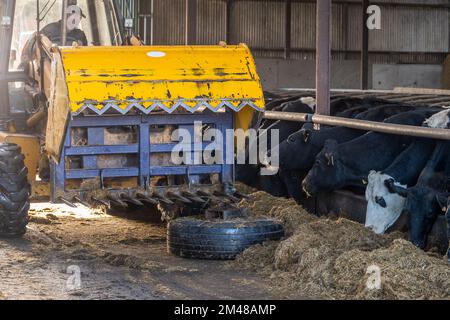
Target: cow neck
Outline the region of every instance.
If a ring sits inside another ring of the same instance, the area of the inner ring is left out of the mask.
[[[345,185],[348,186],[356,187],[360,187],[366,184],[367,182],[367,175],[361,175],[354,171],[353,166],[349,166],[344,163],[343,168],[344,168],[343,172],[345,177],[346,177],[346,181]],[[364,184],[363,180],[364,181],[366,182]]]

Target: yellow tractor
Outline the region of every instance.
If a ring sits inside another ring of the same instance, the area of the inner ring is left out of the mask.
[[[48,196],[52,202],[62,202],[75,207],[77,202],[89,206],[142,207],[157,206],[168,219],[208,211],[210,216],[233,214],[233,210],[221,210],[238,197],[233,187],[234,166],[232,161],[210,162],[202,152],[214,145],[215,153],[234,150],[234,139],[217,139],[205,133],[212,129],[226,136],[226,130],[249,127],[254,111],[264,111],[264,97],[251,53],[245,45],[189,46],[144,46],[129,32],[124,32],[124,21],[114,0],[43,1],[35,0],[0,0],[0,121],[2,126],[0,152],[0,235],[12,236],[25,234],[30,197]],[[180,255],[227,258],[242,249],[235,243],[248,244],[248,238],[235,238],[227,248],[222,232],[229,235],[230,225],[209,225],[213,229],[212,241],[219,241],[219,248],[211,243],[198,252],[198,239],[186,247],[186,225],[198,235],[199,228],[182,219],[169,230],[176,240],[169,241],[169,250]],[[267,227],[272,237],[279,237],[279,228],[269,224],[261,226],[253,221],[247,232],[261,232],[253,241],[262,241],[261,234]],[[184,141],[186,133],[200,134],[200,141]],[[179,150],[179,156],[186,161],[180,163],[173,160],[174,150]],[[211,255],[212,247],[220,253]]]

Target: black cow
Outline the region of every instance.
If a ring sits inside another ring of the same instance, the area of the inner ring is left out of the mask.
[[[278,169],[277,175],[283,185],[288,197],[292,198],[299,202],[304,199],[302,194],[301,187],[300,187],[303,180],[308,172],[307,170],[288,170]]]
[[[350,118],[360,112],[366,111],[370,108],[381,105],[392,104],[392,102],[372,97],[362,98],[341,97],[331,98],[330,105],[330,114],[333,116],[346,117]],[[315,105],[314,97],[305,94],[303,95],[290,97],[272,101],[266,104],[266,110],[289,112],[300,112],[302,111],[296,110],[295,103],[305,103],[309,100],[309,106],[314,109]],[[268,120],[266,119],[261,122],[259,129],[267,128],[277,121],[275,120]]]
[[[302,127],[304,123],[302,122],[284,121],[278,120],[270,124],[266,123],[260,128],[258,136],[261,138],[266,139],[266,136],[271,137],[270,133],[274,130],[278,130],[279,136],[279,142],[284,141],[288,136],[297,131]],[[314,110],[311,106],[304,103],[300,100],[295,101],[284,104],[281,110],[282,112],[303,113],[311,114]],[[268,143],[268,147],[270,150],[271,139],[267,139]]]
[[[253,186],[277,196],[290,196],[297,199],[300,191],[299,186],[307,172],[291,172],[288,174],[283,173],[270,176],[260,176],[260,165],[242,164],[236,164],[236,179],[248,185]],[[259,128],[258,139],[266,139],[267,143],[267,147],[270,151],[271,145],[271,134],[272,130],[278,130],[280,142],[284,141],[287,137],[302,127],[304,123],[300,122],[279,121],[269,120],[263,120]],[[270,102],[267,107],[275,111],[301,113],[313,113],[312,105],[306,105],[303,101],[312,100],[309,102],[314,103],[314,101],[305,96],[290,97]],[[335,114],[353,106],[363,103],[364,99],[350,98],[341,98],[332,100],[331,105],[332,113]],[[372,101],[372,99],[368,99],[366,104]]]
[[[291,97],[287,97],[271,100],[271,101],[266,103],[265,108],[267,110],[275,110],[283,104],[291,101],[298,100],[299,98],[295,96],[289,96]]]
[[[417,181],[430,156],[433,152],[436,145],[434,140],[428,139],[421,139],[419,138],[412,143],[389,167],[382,171],[383,174],[389,175],[394,178],[397,183],[404,185],[414,185]]]
[[[269,102],[276,101],[281,99],[283,98],[279,95],[268,91],[264,91],[263,94],[264,94],[264,98],[267,105]]]
[[[249,179],[247,179],[247,184],[251,179],[254,184],[257,180],[257,186],[262,189],[269,192],[274,195],[281,196],[288,196],[297,200],[301,200],[301,190],[300,186],[302,181],[306,175],[307,171],[303,170],[280,170],[276,176],[265,176],[250,178],[250,174],[255,174],[255,168],[252,170],[247,170],[248,166],[243,166],[238,168],[239,174],[239,180],[241,181],[242,175],[246,175]],[[265,122],[259,132],[258,139],[266,139],[268,149],[275,146],[271,146],[271,136],[272,130],[278,130],[279,140],[282,143],[293,133],[301,128],[304,123],[300,122],[276,121],[266,128],[268,122]],[[372,104],[382,103],[378,100],[371,98],[366,99],[352,98],[339,98],[333,100],[331,103],[332,114],[337,114],[357,105],[364,105],[366,109]],[[303,102],[305,97],[298,100],[287,102],[274,109],[283,112],[308,113],[312,113],[314,109],[308,109]],[[244,169],[246,171],[241,174]]]
[[[364,112],[377,107],[379,106],[390,105],[398,105],[398,103],[373,97],[368,97],[363,99],[361,104],[351,107],[337,114],[337,116],[347,118],[356,118],[357,115]]]
[[[301,183],[314,163],[315,157],[323,147],[324,143],[327,139],[334,138],[340,143],[349,141],[365,133],[364,131],[351,129],[342,127],[323,128],[319,131],[313,129],[312,123],[306,123],[300,131],[289,136],[287,140],[283,141],[280,145],[279,151],[280,159],[280,167],[279,176],[281,180],[285,185],[288,196],[298,201],[302,201]],[[416,109],[416,107],[390,104],[371,108],[365,105],[349,109],[356,113],[357,110],[366,110],[358,115],[356,119],[377,121],[381,121],[395,114]],[[367,99],[366,103],[372,103],[372,99]],[[375,104],[381,101],[374,101]]]
[[[330,114],[336,116],[342,117],[346,117],[350,118],[358,108],[362,112],[380,105],[395,104],[395,102],[391,102],[386,100],[380,99],[373,97],[358,98],[346,97],[339,97],[331,100],[330,107]]]
[[[314,130],[312,124],[306,123],[301,130],[292,134],[284,141],[279,145],[280,167],[284,170],[309,170],[314,164],[315,158],[319,152],[323,149],[326,140],[331,139],[335,140],[339,144],[352,140],[364,134],[364,131],[341,127],[327,128],[319,130]],[[398,105],[386,105],[376,107],[370,110],[363,112],[356,116],[356,119],[375,121],[380,122],[398,113],[410,111],[415,109],[415,107]]]
[[[434,190],[430,188],[422,186],[416,186],[408,190],[404,211],[408,217],[409,237],[411,242],[418,247],[422,249],[426,248],[428,235],[430,232],[434,224],[439,213],[443,212],[445,209],[447,204],[446,200],[450,195],[449,193],[438,193]]]
[[[406,198],[404,209],[404,213],[408,215],[409,236],[411,242],[420,248],[425,249],[428,235],[433,226],[438,214],[442,212],[447,206],[447,200],[450,195],[448,192],[448,178],[450,175],[450,142],[438,142],[432,156],[425,167],[422,171],[417,183],[414,187],[405,188],[395,185],[393,179],[385,181],[386,186],[390,192],[398,194]]]
[[[287,197],[288,195],[284,182],[280,178],[277,174],[273,175],[261,176],[260,174],[261,166],[257,164],[248,164],[248,156],[246,164],[235,164],[235,170],[236,180],[245,184],[266,192],[278,197]]]
[[[362,136],[340,145],[334,140],[327,140],[323,150],[317,155],[315,164],[306,177],[303,182],[303,189],[308,194],[313,194],[324,191],[331,191],[345,187],[356,187],[364,190],[367,182],[367,176],[371,170],[380,171],[384,169],[392,163],[398,155],[410,145],[414,138],[407,136],[398,136],[374,132],[369,132]],[[417,111],[406,112],[389,118],[384,122],[409,125],[421,125],[425,119],[439,110],[429,108]]]
[[[288,195],[284,184],[278,175],[261,176],[260,174],[261,164],[249,164],[248,157],[250,155],[246,154],[246,164],[236,164],[235,168],[236,172],[236,180],[265,191],[275,196],[283,197]],[[266,139],[267,143],[267,148],[270,149],[271,145],[271,130],[278,130],[280,139],[284,139],[292,133],[298,130],[304,124],[298,122],[276,121],[267,126],[268,122],[263,123],[262,127],[259,131],[257,143],[262,139]],[[312,113],[314,110],[300,99],[283,103],[280,107],[282,112],[307,113]],[[246,151],[250,150],[248,145]]]
[[[307,104],[303,102],[303,98],[302,98],[291,101],[287,101],[274,108],[273,107],[273,111],[287,112],[302,113],[314,113],[313,106]],[[256,127],[261,131],[267,130],[267,129],[275,124],[278,128],[281,122],[278,120],[262,119],[261,124]],[[283,120],[283,124],[286,124],[287,122]],[[294,121],[290,123],[296,124]],[[298,127],[298,123],[297,125],[296,127]]]

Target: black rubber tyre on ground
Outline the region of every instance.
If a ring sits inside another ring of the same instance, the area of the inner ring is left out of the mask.
[[[205,220],[190,217],[186,218],[181,218],[171,221],[168,226],[168,249],[169,253],[188,258],[199,259],[207,259],[224,260],[233,259],[240,253],[250,246],[270,240],[280,240],[284,235],[284,230],[282,224],[273,220],[267,219],[259,219],[241,218],[229,220]]]
[[[21,153],[21,148],[14,144],[0,144],[0,237],[15,237],[22,236],[26,231],[26,227],[28,223],[28,213],[30,206],[29,198],[30,194],[30,186],[27,179],[28,171],[24,163],[24,157]]]

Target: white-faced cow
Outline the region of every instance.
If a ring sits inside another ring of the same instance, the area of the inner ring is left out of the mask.
[[[428,139],[417,139],[405,150],[398,156],[390,166],[381,172],[371,171],[368,177],[368,182],[365,194],[367,205],[365,226],[371,229],[378,234],[382,234],[395,223],[402,213],[405,202],[405,198],[395,193],[390,193],[385,184],[385,181],[392,179],[395,186],[406,188],[415,185],[420,174],[427,162],[435,147],[435,141]]]

